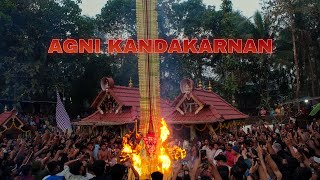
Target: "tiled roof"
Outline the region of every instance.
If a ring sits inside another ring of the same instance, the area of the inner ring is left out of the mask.
[[[19,121],[25,125],[28,125],[27,122],[21,119],[16,116],[17,111],[16,110],[12,110],[10,111],[6,111],[1,114],[0,115],[0,125],[2,125],[7,121],[13,118],[14,118],[14,119]]]
[[[244,114],[231,105],[227,102],[221,97],[214,92],[201,89],[194,89],[191,93],[197,100],[205,105],[203,109],[197,114],[191,113],[187,113],[183,115],[176,111],[175,111],[169,115],[167,115],[167,119],[168,123],[177,124],[184,124],[182,123],[192,124],[211,123],[225,120],[242,119],[248,118],[248,116]],[[183,96],[185,94],[180,94],[173,102],[170,106],[175,107],[178,102]]]
[[[140,106],[139,101],[140,103],[140,98],[139,89],[137,88],[133,88],[121,86],[115,86],[111,89],[106,90],[108,91],[100,91],[100,92],[94,101],[91,106],[95,108],[107,93],[108,92],[110,92],[111,95],[114,95],[114,99],[115,97],[117,101],[125,106],[136,106],[136,107]]]
[[[208,105],[209,105],[217,111],[217,113],[224,117],[222,118],[226,120],[237,119],[243,119],[248,118],[248,116],[241,112],[226,101],[221,97],[215,93],[210,91],[195,89],[192,93],[201,101]]]
[[[196,99],[204,105],[203,109],[197,114],[193,113],[187,113],[183,115],[178,112],[175,108],[178,102],[183,98],[184,94],[181,93],[173,102],[167,101],[161,98],[161,110],[162,116],[166,119],[168,123],[173,124],[192,124],[211,123],[226,120],[240,119],[244,119],[248,117],[248,116],[242,113],[234,107],[227,102],[221,97],[214,92],[201,89],[193,89],[191,93]],[[108,125],[118,125],[122,124],[133,123],[137,117],[139,119],[140,109],[140,96],[138,88],[119,86],[114,86],[106,91],[101,91],[98,95],[94,101],[91,106],[96,109],[99,103],[104,99],[105,95],[109,92],[115,99],[117,101],[125,107],[127,107],[126,110],[116,114],[114,113],[109,113],[101,114],[97,111],[85,118],[81,121],[76,123],[83,124],[89,124],[98,123]]]
[[[108,113],[102,114],[98,111],[96,111],[96,112],[76,123],[74,124],[91,125],[95,124],[98,125],[120,125],[125,124],[134,123],[135,117],[132,117],[131,113],[129,111],[120,113],[118,114],[112,113]]]
[[[102,114],[98,111],[95,111],[94,113],[78,122],[77,122],[73,124],[90,125],[94,124],[99,125],[120,125],[125,124],[134,123],[136,118],[139,118],[140,108],[141,107],[138,107],[134,106],[122,112],[117,114],[113,113],[106,113]],[[169,107],[170,103],[166,101],[162,100],[161,101],[161,108],[162,114],[168,114],[172,113],[172,108]]]
[[[167,122],[170,124],[195,124],[212,123],[221,121],[221,119],[219,119],[219,115],[214,113],[213,110],[208,107],[204,107],[198,114],[192,113],[188,113],[188,112],[183,115],[182,115],[177,111],[175,111],[171,114],[166,117]]]
[[[14,111],[6,111],[1,114],[0,115],[0,125],[1,125],[7,120],[12,117],[12,115],[16,112]]]

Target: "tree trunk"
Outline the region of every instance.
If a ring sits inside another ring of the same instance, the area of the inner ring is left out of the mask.
[[[297,52],[296,43],[295,28],[293,24],[292,27],[292,32],[291,30],[292,34],[293,47],[294,59],[294,65],[296,70],[295,71],[296,81],[296,85],[295,98],[297,99],[299,98],[300,88],[300,70],[298,56]],[[300,109],[300,103],[298,103],[298,109]]]
[[[312,94],[313,98],[315,95],[315,85],[314,81],[315,77],[313,76],[315,76],[312,64],[312,59],[313,59],[310,54],[310,52],[308,56],[310,71],[310,78],[311,82]]]

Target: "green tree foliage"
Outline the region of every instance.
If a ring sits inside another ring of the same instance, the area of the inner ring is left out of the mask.
[[[319,17],[320,1],[306,1],[300,0],[294,1],[274,0],[265,2],[265,10],[266,16],[269,20],[272,29],[276,34],[275,38],[277,45],[274,57],[275,61],[281,62],[292,67],[294,74],[291,78],[293,79],[294,91],[294,98],[298,98],[306,96],[317,96],[319,93],[319,79],[317,76],[319,70],[316,59],[319,58],[319,50],[320,46],[319,35]]]
[[[231,0],[222,0],[221,7],[221,8],[224,14],[225,13],[231,13],[232,11],[232,4]]]
[[[0,21],[5,23],[0,29],[0,60],[0,80],[2,85],[0,87],[0,98],[15,101],[46,101],[51,100],[55,101],[55,90],[57,89],[65,95],[68,99],[75,94],[81,93],[81,89],[72,88],[78,84],[79,79],[86,80],[81,83],[90,83],[91,79],[85,79],[84,76],[90,71],[91,59],[97,59],[98,57],[91,55],[74,55],[46,54],[52,38],[56,38],[60,39],[73,38],[89,38],[94,37],[95,24],[92,18],[81,16],[81,10],[76,2],[71,0],[62,0],[58,1],[46,0],[6,0],[0,2]],[[76,100],[78,97],[72,98],[77,102],[84,100],[95,95],[89,94]],[[110,61],[103,69],[104,72],[111,72],[109,67]],[[92,74],[97,73],[91,70]],[[98,63],[99,61],[93,61]]]
[[[233,8],[231,0],[223,0],[220,9],[213,6],[206,6],[202,0],[158,0],[158,17],[159,37],[169,41],[178,37],[203,39],[226,38],[243,39],[252,38],[256,40],[262,38],[274,38],[274,53],[270,55],[242,54],[160,54],[161,80],[161,94],[163,98],[173,99],[180,91],[179,84],[182,78],[191,78],[196,81],[201,79],[205,88],[211,82],[215,91],[231,102],[234,96],[239,108],[254,111],[257,106],[271,107],[276,103],[295,97],[316,96],[320,95],[320,81],[318,77],[320,70],[318,61],[320,54],[319,19],[320,5],[319,1],[287,0],[273,0],[264,2],[265,6],[263,12],[257,12],[249,18],[244,16]],[[88,55],[46,54],[52,38],[64,39],[69,38],[101,38],[103,42],[110,38],[136,38],[136,12],[134,0],[108,0],[97,17],[87,17],[82,15],[78,0],[1,0],[0,8],[0,99],[21,100],[55,100],[55,88],[61,91],[68,100],[71,96],[72,102],[67,103],[67,107],[75,115],[86,110],[100,90],[100,79],[104,76],[112,76],[118,85],[127,86],[130,78],[132,78],[134,86],[138,87],[137,58],[136,54],[110,54]]]

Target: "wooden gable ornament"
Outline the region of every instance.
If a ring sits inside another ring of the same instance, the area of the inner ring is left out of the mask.
[[[112,91],[112,89],[114,86],[114,80],[111,78],[105,77],[103,78],[102,78],[100,83],[102,91],[105,91],[105,93],[103,97],[99,103],[98,104],[97,108],[100,113],[100,114],[109,113],[114,113],[116,114],[120,112],[122,108],[123,105],[122,104],[116,97]]]
[[[183,115],[187,112],[186,111],[187,108],[189,108],[191,112],[192,107],[190,106],[195,105],[197,108],[194,113],[197,114],[201,111],[200,110],[204,107],[204,104],[199,101],[192,93],[192,92],[194,88],[194,82],[190,79],[183,79],[180,83],[180,85],[181,93],[184,94],[183,96],[175,107],[177,111]],[[184,109],[185,111],[183,111],[180,107],[182,104],[185,108]],[[189,103],[193,101],[196,103]]]

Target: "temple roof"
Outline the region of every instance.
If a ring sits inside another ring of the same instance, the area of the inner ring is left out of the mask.
[[[173,101],[161,99],[161,111],[162,115],[166,120],[168,124],[191,124],[212,123],[227,120],[245,119],[249,117],[238,110],[214,92],[197,88],[186,89],[186,92],[183,88],[180,95]],[[102,84],[102,89],[91,105],[91,107],[97,109],[94,113],[78,122],[74,123],[80,125],[90,125],[94,124],[99,125],[118,125],[132,123],[139,119],[140,109],[140,96],[138,88],[119,86],[114,86],[112,78],[103,78],[109,80],[111,83],[110,88],[104,89]],[[190,107],[190,112],[186,110],[186,106]],[[193,87],[193,81],[188,79],[191,83]],[[105,104],[102,108],[103,102]]]
[[[190,94],[197,100],[205,106],[197,114],[193,113],[188,113],[182,114],[177,111],[172,111],[174,112],[167,116],[167,120],[168,118],[169,123],[176,124],[184,124],[182,123],[193,124],[210,123],[227,120],[242,119],[248,118],[248,116],[238,110],[214,92],[197,88],[199,89],[193,89]],[[185,93],[181,93],[172,103],[170,106],[174,108],[183,97]]]
[[[13,128],[17,128],[17,129],[21,130],[25,128],[29,129],[30,128],[28,123],[26,121],[22,120],[16,116],[17,112],[16,110],[12,110],[10,111],[6,111],[0,114],[0,130],[3,134],[3,132]]]
[[[139,101],[140,103],[140,98],[139,89],[137,88],[133,88],[122,86],[115,86],[111,89],[104,91],[102,89],[92,104],[91,107],[96,108],[97,106],[105,96],[108,92],[116,98],[116,100],[126,106],[136,106],[136,107],[140,106]]]
[[[13,116],[13,115],[17,112],[13,110],[11,111],[6,111],[0,114],[0,125],[2,125],[4,123]]]
[[[121,113],[114,114],[116,113],[107,113],[101,114],[98,110],[93,113],[87,117],[78,122],[73,123],[75,124],[86,125],[94,125],[92,124],[99,125],[121,125],[126,124],[133,123],[138,119],[140,118],[140,107],[139,105],[137,106],[128,106],[124,111],[123,109]],[[161,99],[161,110],[163,114],[169,114],[173,111],[170,107],[170,102],[165,101]]]

